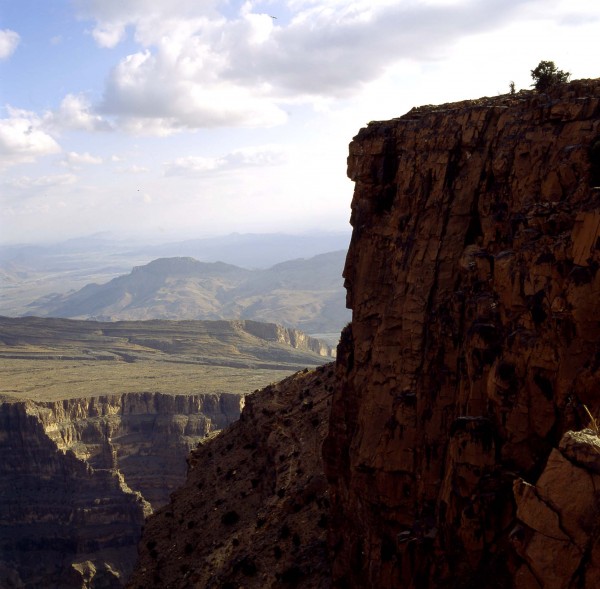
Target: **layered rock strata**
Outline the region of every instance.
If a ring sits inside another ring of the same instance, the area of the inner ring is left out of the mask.
[[[240,419],[216,437],[192,452],[189,460],[190,468],[185,485],[174,493],[170,504],[161,509],[148,520],[140,546],[140,558],[128,587],[132,589],[167,588],[234,588],[301,587],[305,589],[327,589],[330,577],[326,540],[329,507],[327,482],[323,472],[321,448],[327,429],[335,375],[331,363],[312,371],[306,370],[246,397],[246,403]]]
[[[212,393],[189,395],[170,395],[158,393],[131,393],[51,402],[28,403],[27,413],[38,417],[46,433],[62,452],[70,452],[93,468],[119,471],[132,489],[140,492],[154,509],[169,502],[169,495],[185,480],[187,454],[212,432],[222,429],[238,418],[244,402],[244,396],[230,393]]]
[[[87,587],[122,587],[132,570],[145,517],[167,502],[171,491],[184,481],[186,470],[186,458],[191,448],[213,431],[225,427],[239,416],[244,397],[232,394],[214,394],[179,396],[146,393],[108,396],[43,403],[31,401],[0,404],[0,587],[60,587],[65,589]]]
[[[329,433],[325,446],[325,467],[331,485],[333,582],[334,587],[429,588],[591,587],[598,574],[597,514],[585,512],[594,521],[583,529],[562,530],[546,559],[568,545],[573,552],[567,581],[553,582],[554,567],[545,567],[536,544],[544,529],[522,507],[532,483],[550,494],[547,471],[560,457],[555,449],[567,429],[581,429],[589,420],[583,404],[594,414],[600,409],[600,233],[600,80],[572,82],[545,94],[531,92],[413,110],[399,119],[368,124],[351,142],[347,173],[355,183],[352,213],[353,234],[345,270],[348,306],[353,310],[352,326],[344,332],[338,352],[337,377]],[[521,517],[534,534],[516,551],[511,533]],[[570,508],[557,501],[552,510],[561,518]],[[574,580],[583,563],[594,569]],[[596,488],[596,479],[586,478],[586,489]]]
[[[248,320],[233,321],[234,324],[239,324],[243,330],[250,334],[267,341],[271,341],[286,345],[295,349],[312,352],[322,357],[335,357],[336,351],[334,347],[319,339],[310,336],[299,330],[282,326],[277,324],[260,322]]]

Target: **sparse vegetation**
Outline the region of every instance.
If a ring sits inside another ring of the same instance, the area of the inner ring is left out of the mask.
[[[583,407],[588,416],[590,420],[589,424],[588,425],[588,429],[592,430],[596,435],[600,435],[600,422],[595,418],[594,417],[586,405],[583,405]]]
[[[553,61],[546,61],[542,60],[533,71],[531,69],[531,75],[534,81],[532,85],[537,91],[545,91],[556,85],[568,82],[570,78],[571,74],[558,69]]]
[[[34,399],[52,400],[108,394],[151,391],[172,394],[191,394],[226,391],[241,394],[260,388],[319,359],[306,353],[275,342],[268,342],[232,328],[228,322],[178,322],[162,321],[109,323],[35,318],[0,318],[0,359],[0,397],[13,400]],[[169,350],[175,343],[178,347],[176,354]]]

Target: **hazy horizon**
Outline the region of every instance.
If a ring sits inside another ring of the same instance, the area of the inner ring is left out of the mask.
[[[192,230],[182,232],[177,230],[161,233],[141,232],[121,233],[109,230],[86,234],[76,234],[62,238],[58,236],[27,240],[14,239],[4,240],[0,233],[0,248],[16,248],[32,246],[39,246],[44,247],[65,245],[70,243],[98,241],[112,244],[116,246],[120,244],[127,246],[154,246],[174,244],[185,242],[228,240],[236,238],[288,237],[307,238],[312,236],[319,237],[344,237],[350,239],[352,228],[348,223],[347,229],[334,231],[311,229],[296,232],[290,231],[233,231],[226,233],[199,233]]]

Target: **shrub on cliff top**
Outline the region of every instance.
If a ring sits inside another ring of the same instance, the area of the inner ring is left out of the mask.
[[[531,70],[531,75],[534,81],[533,85],[537,91],[544,91],[552,87],[569,81],[571,74],[558,69],[553,61],[546,61],[542,60],[534,70]]]

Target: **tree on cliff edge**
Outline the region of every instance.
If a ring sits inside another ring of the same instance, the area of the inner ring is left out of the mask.
[[[531,70],[531,75],[534,81],[533,85],[537,91],[543,91],[547,90],[551,87],[560,84],[568,82],[570,78],[571,74],[558,69],[553,61],[546,61],[542,60],[534,70]]]

